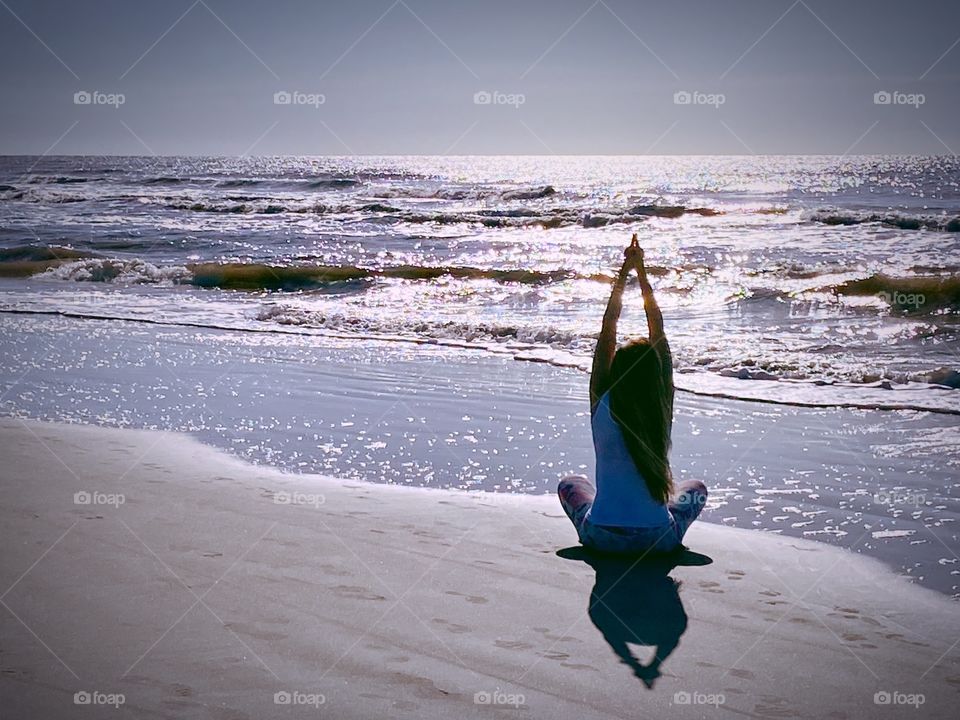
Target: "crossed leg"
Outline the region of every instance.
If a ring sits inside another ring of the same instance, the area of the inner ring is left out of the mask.
[[[708,494],[706,486],[698,480],[687,480],[676,485],[677,496],[668,505],[668,510],[673,518],[674,530],[678,544],[682,541],[683,537],[690,526],[702,511],[705,506]]]
[[[596,489],[586,476],[580,475],[571,475],[562,479],[558,486],[558,493],[561,505],[575,527],[579,535],[585,516],[592,506],[596,493]]]

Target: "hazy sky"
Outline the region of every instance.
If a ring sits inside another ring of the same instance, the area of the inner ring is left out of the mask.
[[[673,0],[666,2],[615,0],[195,0],[0,0],[0,92],[0,153],[239,154],[393,154],[948,153],[960,147],[960,2],[940,0]],[[275,104],[275,92],[292,92],[289,104]]]

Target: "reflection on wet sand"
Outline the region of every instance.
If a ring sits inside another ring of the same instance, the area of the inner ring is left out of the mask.
[[[570,547],[557,552],[563,558],[584,561],[595,570],[596,576],[589,600],[589,616],[608,644],[624,664],[628,665],[647,688],[653,688],[655,681],[661,675],[660,668],[679,645],[680,638],[687,629],[687,617],[679,593],[681,583],[669,575],[677,565],[706,565],[713,562],[710,557],[687,550],[665,556],[639,558],[607,556],[593,553],[582,547]],[[653,652],[648,663],[642,662],[631,649],[630,644],[652,648]]]

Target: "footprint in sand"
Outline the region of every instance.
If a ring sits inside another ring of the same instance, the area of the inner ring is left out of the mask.
[[[486,598],[481,596],[471,595],[466,595],[462,593],[455,591],[445,591],[445,594],[450,595],[461,597],[465,598],[468,602],[475,604],[486,604],[489,600]]]
[[[433,618],[431,622],[444,626],[447,631],[456,634],[460,634],[470,632],[471,628],[439,618]]]
[[[527,649],[533,647],[531,644],[517,640],[496,640],[495,644],[498,648],[516,650]]]
[[[354,599],[360,599],[382,601],[387,599],[384,596],[374,593],[365,587],[340,585],[330,588],[336,593],[342,597]]]
[[[535,627],[533,630],[543,635],[548,640],[556,642],[580,642],[582,641],[571,636],[563,635],[563,636],[552,634],[551,633],[549,628]]]

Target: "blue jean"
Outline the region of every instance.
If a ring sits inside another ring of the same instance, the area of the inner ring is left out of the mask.
[[[596,493],[594,486],[584,475],[573,475],[560,480],[558,494],[564,510],[576,528],[580,541],[584,546],[603,552],[623,554],[633,554],[651,551],[668,552],[681,547],[684,534],[703,509],[707,498],[707,489],[702,482],[694,480],[685,481],[676,485],[677,497],[667,505],[670,517],[670,523],[661,527],[645,528],[618,527],[598,525],[591,522],[590,513]]]

